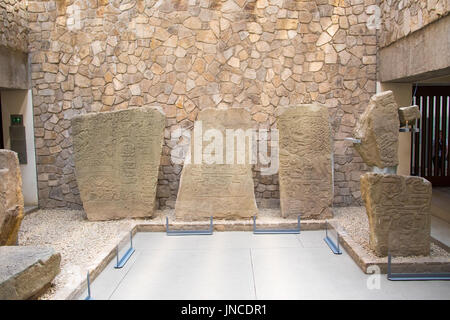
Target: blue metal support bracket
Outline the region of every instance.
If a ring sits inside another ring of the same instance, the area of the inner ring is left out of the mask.
[[[212,235],[213,233],[213,218],[211,215],[210,220],[210,224],[209,229],[203,230],[170,230],[169,227],[168,217],[166,217],[166,234],[169,236],[175,236],[194,235]]]
[[[256,226],[256,216],[253,216],[253,233],[256,234],[299,234],[301,230],[301,226],[300,219],[301,221],[300,215],[298,215],[297,224],[297,228],[293,229],[257,229]]]
[[[123,267],[127,262],[131,256],[135,251],[135,250],[133,247],[133,235],[131,231],[130,232],[130,247],[122,257],[122,258],[119,259],[119,245],[117,245],[116,250],[116,264],[114,267],[114,268],[119,269]]]
[[[433,281],[431,280],[450,281],[450,273],[392,273],[391,270],[392,258],[391,254],[388,254],[387,275],[387,279],[391,281]]]
[[[88,294],[86,298],[83,300],[94,300],[91,295],[90,282],[90,274],[88,270],[87,275],[87,286]]]
[[[411,132],[416,133],[421,131],[417,128],[416,124],[415,124],[410,128],[408,125],[399,129],[399,132]]]
[[[337,236],[337,244],[334,243],[332,239],[328,236],[328,227],[327,229],[328,222],[326,222],[325,227],[326,234],[324,240],[327,244],[334,254],[338,254],[338,255],[342,254],[342,251],[340,249],[340,242],[339,233],[336,232]]]

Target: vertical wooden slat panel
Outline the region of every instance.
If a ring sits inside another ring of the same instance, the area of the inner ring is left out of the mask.
[[[428,130],[427,139],[427,176],[432,176],[433,161],[432,157],[433,149],[433,126],[434,114],[432,96],[427,96],[428,117],[427,126]]]
[[[420,98],[421,102],[422,114],[422,125],[420,133],[421,135],[421,149],[420,170],[420,174],[423,178],[425,176],[426,154],[426,145],[427,123],[427,108],[426,101],[422,95]]]
[[[447,117],[446,117],[448,129],[447,140],[448,146],[447,153],[450,153],[449,151],[450,147],[450,98],[448,95],[447,97],[447,101],[446,105]],[[450,154],[447,154],[447,176],[450,177]]]
[[[414,145],[412,149],[414,149],[414,175],[420,175],[419,169],[420,161],[419,163],[420,157],[420,148],[419,150],[420,144],[420,138],[421,118],[420,118],[415,121],[417,121],[416,126],[419,130],[419,132],[415,132],[414,135]],[[414,98],[414,104],[420,105],[419,106],[421,112],[422,107],[421,106],[420,100],[415,97]]]
[[[415,176],[415,148],[416,142],[415,144],[416,136],[414,132],[411,137],[411,142],[410,161],[410,171],[411,175]],[[415,103],[415,96],[413,96],[413,106]]]
[[[434,176],[439,176],[440,174],[439,165],[440,167],[439,158],[439,144],[440,122],[440,97],[438,96],[433,96],[433,103],[435,111],[435,115],[433,123],[434,127],[434,156],[435,154],[434,161]]]
[[[442,98],[441,96],[442,116],[442,125],[441,129],[443,133],[443,153],[441,161],[442,175],[443,176],[448,176],[448,174],[446,171],[446,165],[447,145],[447,116],[448,116],[446,100],[447,100],[447,97],[443,96]]]
[[[436,86],[419,86],[413,98],[413,103],[419,106],[421,116],[416,125],[419,130],[419,132],[413,134],[411,140],[411,162],[410,166],[412,175],[416,175],[424,177],[430,181],[435,186],[450,186],[450,94],[450,87]],[[442,138],[439,137],[442,133]]]

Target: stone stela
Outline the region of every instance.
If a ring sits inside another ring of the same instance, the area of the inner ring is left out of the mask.
[[[432,190],[431,183],[422,177],[407,176],[388,174],[367,173],[361,176],[361,190],[369,220],[370,235],[369,244],[371,249],[379,256],[386,256],[388,252],[395,256],[423,255],[427,256],[430,252],[430,211]]]
[[[361,117],[355,128],[354,135],[361,142],[353,144],[366,164],[372,167],[373,172],[362,175],[360,179],[361,191],[369,221],[369,244],[372,251],[379,256],[385,256],[389,253],[395,256],[430,255],[430,211],[432,191],[431,183],[424,178],[394,174],[398,164],[399,131],[401,127],[414,124],[420,113],[417,106],[399,108],[391,91],[385,91],[371,97],[369,105]]]
[[[155,107],[141,107],[117,111],[82,115],[72,118],[74,149],[74,155],[77,179],[84,208],[89,220],[104,220],[135,217],[151,217],[155,207],[155,199],[165,123],[165,116]]]
[[[18,234],[21,223],[24,216],[24,201],[22,193],[22,181],[18,157],[15,152],[8,150],[0,150],[0,246],[7,245],[15,245],[18,239]]]
[[[226,143],[220,143],[216,140],[209,142],[196,135],[201,134],[195,130],[191,142],[191,151],[186,160],[192,159],[194,161],[186,161],[183,167],[175,209],[176,217],[182,220],[194,220],[205,219],[211,217],[224,219],[249,218],[257,214],[257,210],[254,192],[254,185],[252,175],[252,167],[249,160],[249,153],[252,147],[249,140],[244,150],[237,149],[237,142],[230,151]],[[251,128],[251,118],[249,112],[242,108],[233,108],[228,110],[210,109],[202,110],[198,116],[198,121],[202,121],[203,130],[216,129],[220,136],[225,137],[227,129],[240,130],[246,131]],[[194,143],[200,139],[202,153],[209,149],[212,144],[218,153],[222,147],[224,159],[218,163],[207,164],[204,158],[199,164],[196,158]],[[239,152],[245,152],[245,160],[243,164],[237,162]],[[234,163],[226,162],[227,152],[233,152]]]
[[[398,144],[400,123],[398,112],[398,106],[394,98],[392,91],[385,91],[372,96],[368,106],[361,116],[359,121],[356,125],[354,132],[354,137],[362,142],[354,145],[354,146],[365,163],[370,166],[379,168],[396,167],[398,164]]]
[[[280,204],[283,217],[296,217],[300,214],[304,218],[322,219],[332,217],[331,207],[333,200],[333,170],[332,141],[328,110],[326,106],[318,104],[304,104],[282,108],[277,118],[277,126],[279,130],[279,141],[280,145],[279,158]]]

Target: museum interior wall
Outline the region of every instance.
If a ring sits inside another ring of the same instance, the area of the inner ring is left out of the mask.
[[[174,208],[182,167],[171,160],[171,151],[179,142],[179,135],[173,134],[176,130],[191,130],[199,112],[206,108],[222,108],[243,107],[250,110],[253,128],[276,128],[275,113],[277,108],[300,103],[319,102],[328,106],[334,140],[334,206],[361,205],[359,175],[369,169],[345,138],[351,136],[355,123],[368,104],[370,96],[376,92],[377,72],[377,43],[382,50],[393,48],[397,43],[447,19],[448,5],[445,1],[316,0],[312,1],[276,0],[240,1],[181,1],[167,0],[91,1],[81,0],[59,1],[9,1],[3,2],[1,9],[1,45],[23,52],[29,52],[34,122],[39,203],[42,208],[81,208],[81,201],[74,170],[71,118],[79,114],[117,110],[146,105],[158,105],[164,109],[166,121],[157,193],[158,208]],[[259,207],[279,207],[278,175],[262,176],[259,166],[254,166],[253,171],[255,197]],[[401,85],[398,90],[391,85],[400,106],[406,103],[409,89]],[[379,30],[368,28],[368,23],[379,14],[382,19]],[[400,165],[400,172],[407,174],[407,166]],[[401,154],[406,154],[407,149],[400,143]],[[382,80],[379,88],[389,88]]]
[[[32,1],[28,2],[29,31],[40,207],[64,207],[81,208],[81,203],[74,171],[70,118],[77,114],[115,110],[144,105],[160,105],[167,118],[157,195],[160,208],[174,207],[182,166],[171,162],[170,151],[176,144],[171,134],[176,128],[191,129],[199,111],[206,108],[244,107],[250,109],[254,128],[273,128],[275,124],[274,110],[281,106],[316,101],[327,105],[333,128],[335,181],[334,205],[360,204],[359,174],[367,168],[344,138],[348,136],[375,89],[376,71],[376,30],[368,30],[366,8],[373,1],[190,1]],[[257,167],[253,170],[255,195],[259,206],[279,206],[279,189],[277,175],[262,177]]]

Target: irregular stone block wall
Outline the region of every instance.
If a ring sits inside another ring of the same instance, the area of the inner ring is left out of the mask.
[[[24,52],[28,52],[28,39],[27,16],[26,5],[27,7],[27,1],[23,0],[2,0],[0,3],[0,46],[4,46],[16,50]]]
[[[379,47],[383,48],[413,32],[418,30],[448,14],[450,10],[450,1],[446,0],[381,0],[380,6],[382,19],[381,29],[379,35]]]
[[[171,140],[171,132],[178,128],[191,129],[199,111],[208,107],[245,107],[250,109],[255,126],[272,129],[275,125],[274,110],[280,106],[317,101],[328,107],[335,139],[335,188],[334,205],[351,205],[360,201],[359,175],[367,168],[344,137],[350,136],[357,119],[375,92],[377,43],[375,30],[368,30],[366,8],[376,0],[321,0],[305,1],[283,0],[165,0],[91,1],[79,0],[51,1],[28,1],[37,158],[40,207],[49,208],[58,207],[81,208],[81,203],[74,172],[70,118],[74,115],[87,112],[100,112],[150,104],[160,105],[165,111],[167,120],[157,195],[160,207],[174,207],[182,167],[171,162],[169,153],[177,142]],[[262,205],[277,203],[279,197],[278,176],[264,176],[256,169],[254,173],[256,200]]]

